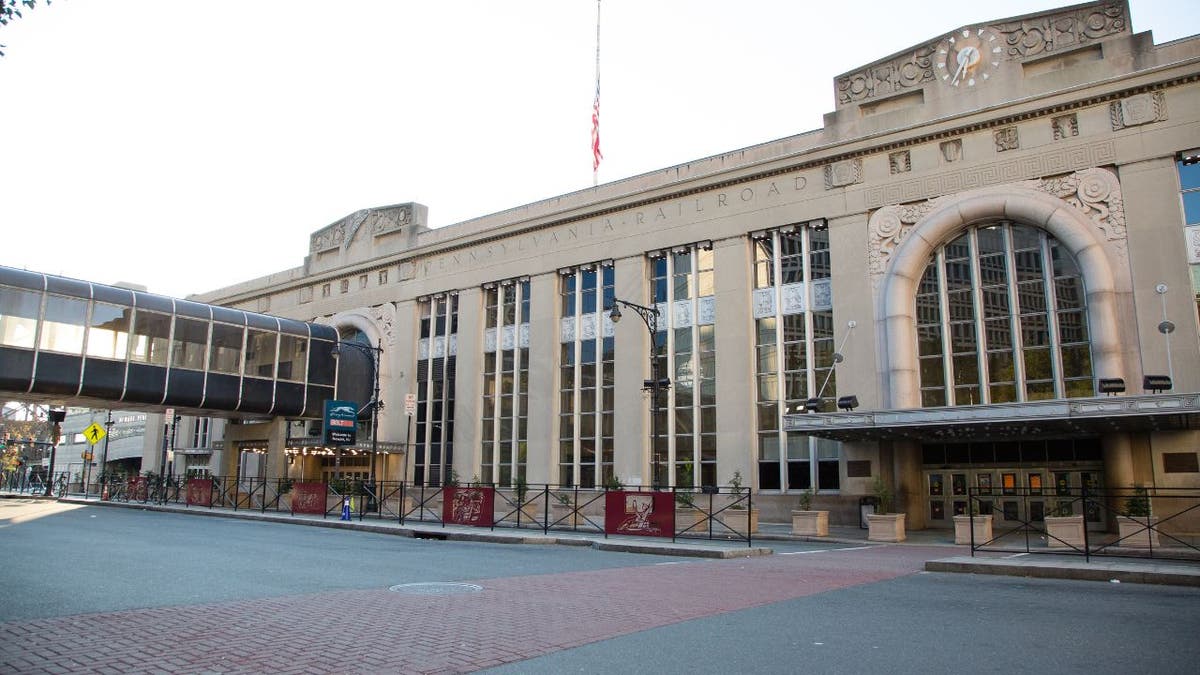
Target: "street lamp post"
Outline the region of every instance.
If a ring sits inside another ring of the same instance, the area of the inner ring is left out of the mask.
[[[378,412],[384,405],[380,398],[380,366],[382,354],[381,340],[374,346],[366,345],[356,342],[339,340],[334,348],[334,356],[338,356],[341,347],[351,347],[359,350],[371,357],[373,366],[373,393],[372,400],[366,404],[371,406],[372,431],[371,444],[371,458],[369,476],[369,482],[373,495],[375,491],[377,444]]]
[[[113,424],[111,410],[109,410],[105,424],[106,433],[104,439],[104,445],[102,453],[100,481],[101,499],[107,499],[107,494],[106,485],[108,480],[107,467],[107,458],[109,443],[112,431]]]
[[[659,433],[658,428],[659,398],[661,393],[669,390],[671,383],[669,378],[660,376],[659,369],[659,361],[656,357],[656,340],[660,311],[655,307],[649,307],[615,298],[613,298],[609,311],[610,320],[616,325],[622,317],[621,306],[634,310],[641,318],[645,324],[650,336],[650,379],[644,380],[643,389],[649,392],[651,397],[651,482],[654,487],[661,485],[666,477],[660,475],[657,447]]]

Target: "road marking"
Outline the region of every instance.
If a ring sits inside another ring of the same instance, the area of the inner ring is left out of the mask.
[[[800,551],[780,553],[777,555],[798,555],[805,554],[820,553],[829,552],[829,549],[823,549],[819,550]]]
[[[1029,555],[1029,553],[1021,552],[1023,553],[1018,553],[1005,557],[1010,558],[1022,557],[1028,555]]]

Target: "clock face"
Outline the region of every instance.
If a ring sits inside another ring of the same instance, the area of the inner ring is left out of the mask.
[[[999,66],[1003,53],[1002,41],[987,28],[964,28],[948,36],[939,44],[936,63],[938,78],[946,84],[958,88],[973,88],[988,81]]]

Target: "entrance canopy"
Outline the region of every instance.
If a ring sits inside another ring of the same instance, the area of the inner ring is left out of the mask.
[[[895,440],[937,441],[942,440],[982,440],[1021,437],[1027,438],[1072,435],[1093,435],[1116,432],[1184,430],[1200,429],[1200,393],[1183,394],[1149,394],[972,406],[855,412],[792,414],[784,417],[784,430],[839,441]]]

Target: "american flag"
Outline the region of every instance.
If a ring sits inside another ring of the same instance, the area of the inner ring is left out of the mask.
[[[592,126],[591,139],[593,158],[593,172],[597,171],[603,156],[600,147],[599,124],[600,93],[599,82],[597,78],[595,97],[594,100],[592,116]]]

